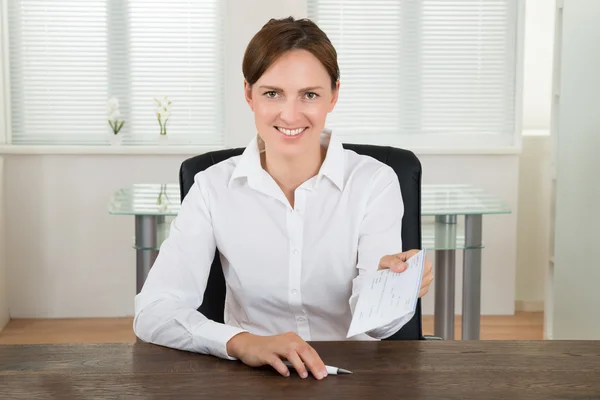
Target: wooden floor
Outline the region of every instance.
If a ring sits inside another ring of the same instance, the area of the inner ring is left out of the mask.
[[[98,319],[32,319],[12,320],[0,334],[0,344],[78,343],[135,342],[135,336],[132,330],[132,318],[120,318]],[[530,313],[520,312],[513,316],[483,316],[481,320],[481,340],[543,340],[543,313]],[[433,317],[426,315],[423,319],[423,334],[433,334]],[[460,339],[460,316],[456,320],[455,335],[456,339]]]

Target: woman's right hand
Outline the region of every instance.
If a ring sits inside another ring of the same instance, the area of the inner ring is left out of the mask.
[[[287,360],[292,363],[298,374],[303,378],[308,377],[307,367],[316,379],[320,380],[327,376],[327,373],[325,365],[317,353],[312,347],[296,334],[292,332],[271,336],[259,336],[245,332],[232,337],[227,343],[227,354],[238,359],[250,366],[255,367],[266,365],[270,365],[282,375],[288,377],[290,374],[289,370],[282,360],[282,358]]]

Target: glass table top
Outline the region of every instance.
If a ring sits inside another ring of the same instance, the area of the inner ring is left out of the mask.
[[[462,184],[438,184],[428,185],[422,184],[421,201],[422,215],[427,216],[450,215],[472,215],[495,214],[509,214],[511,211],[510,207],[501,199],[481,189],[470,185]]]
[[[129,187],[123,188],[116,191],[110,200],[108,210],[110,214],[119,215],[142,215],[165,216],[176,216],[180,209],[180,193],[178,184],[135,184]]]
[[[482,248],[485,246],[469,247],[465,247],[464,225],[459,222],[458,224],[449,224],[431,221],[427,221],[422,224],[422,248],[429,250],[458,250]],[[163,241],[168,237],[171,223],[175,216],[168,216],[158,222],[157,229],[157,242],[158,246],[154,247],[146,247],[136,246],[135,241],[135,237],[132,238],[132,247],[137,250],[153,250],[158,251]]]
[[[423,184],[421,196],[422,216],[456,215],[508,214],[512,209],[501,199],[474,186],[462,184],[439,184],[429,185]],[[180,208],[180,200],[179,185],[175,183],[168,184],[136,184],[126,188],[122,188],[116,191],[110,200],[108,210],[110,214],[119,215],[139,215],[176,216]]]

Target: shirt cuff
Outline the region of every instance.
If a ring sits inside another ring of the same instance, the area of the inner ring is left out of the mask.
[[[225,359],[236,360],[236,358],[230,356],[227,352],[227,342],[234,336],[240,333],[247,332],[246,330],[236,327],[212,321],[209,320],[199,326],[193,333],[194,344],[198,352],[209,354]]]

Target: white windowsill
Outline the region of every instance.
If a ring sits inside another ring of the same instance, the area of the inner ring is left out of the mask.
[[[99,155],[197,155],[216,150],[224,149],[224,147],[218,146],[131,146],[124,145],[112,146],[60,146],[14,145],[0,145],[0,155]]]
[[[221,150],[229,147],[213,146],[129,146],[125,145],[113,146],[44,146],[22,145],[0,145],[0,155],[197,155],[216,150]],[[409,149],[417,155],[505,155],[518,154],[522,151],[517,147],[475,148],[457,148],[453,149],[443,148],[415,148]]]
[[[523,130],[523,136],[550,136],[551,134],[549,129],[530,129],[526,130]]]
[[[419,156],[420,155],[517,155],[521,153],[521,149],[517,147],[506,147],[487,148],[482,148],[476,147],[448,149],[449,148],[415,148],[409,149]]]

